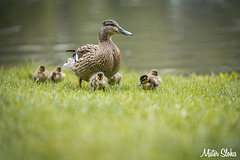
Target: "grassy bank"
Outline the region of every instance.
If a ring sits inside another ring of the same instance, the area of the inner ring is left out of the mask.
[[[83,90],[78,89],[77,80],[70,72],[65,71],[66,75],[65,81],[58,84],[51,83],[45,84],[32,82],[31,77],[38,66],[33,64],[27,64],[12,68],[0,68],[0,160],[75,160],[79,159],[88,160],[158,160],[183,160],[208,159],[200,157],[205,149],[216,149],[219,153],[222,148],[228,148],[240,154],[240,80],[237,73],[205,76],[198,76],[193,74],[188,76],[180,76],[166,74],[162,75],[163,83],[156,92],[151,91],[147,92],[138,87],[140,73],[124,70],[119,71],[123,74],[123,80],[120,86],[108,86],[105,92],[92,90],[87,83],[83,83]],[[46,68],[55,69],[51,65]]]

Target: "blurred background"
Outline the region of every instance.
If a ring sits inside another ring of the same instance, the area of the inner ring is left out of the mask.
[[[39,61],[54,65],[63,65],[71,53],[66,53],[65,50],[70,49],[76,49],[80,46],[88,43],[98,44],[98,33],[103,21],[107,19],[113,19],[117,21],[122,28],[133,33],[132,37],[120,35],[114,35],[113,40],[117,45],[121,51],[123,59],[123,67],[136,70],[149,70],[153,68],[159,69],[160,72],[197,73],[225,72],[240,71],[240,0],[133,0],[120,0],[116,1],[110,0],[0,0],[0,65],[9,66],[16,65],[23,62],[30,61]]]

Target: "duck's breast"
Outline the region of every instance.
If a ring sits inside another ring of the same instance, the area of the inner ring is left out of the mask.
[[[121,66],[121,56],[120,51],[116,45],[111,41],[104,43],[100,45],[99,52],[98,57],[99,55],[99,60],[101,61],[99,68],[101,68],[101,71],[104,72],[104,73],[107,78],[111,78],[113,75],[117,73]]]

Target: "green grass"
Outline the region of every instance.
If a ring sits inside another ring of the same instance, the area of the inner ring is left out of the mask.
[[[72,73],[65,71],[66,79],[60,84],[48,83],[35,83],[30,79],[38,64],[25,64],[20,66],[11,68],[0,67],[0,160],[107,160],[184,160],[209,159],[200,157],[204,148],[214,149],[220,152],[222,148],[231,148],[236,152],[239,159],[240,149],[240,78],[237,73],[202,76],[198,76],[194,74],[187,76],[165,74],[161,75],[163,80],[161,87],[156,91],[144,91],[138,87],[140,73],[123,69],[119,72],[123,74],[123,80],[120,86],[108,86],[105,92],[92,90],[86,82],[83,83],[83,89],[78,88],[77,79]],[[46,68],[54,69],[53,65]]]

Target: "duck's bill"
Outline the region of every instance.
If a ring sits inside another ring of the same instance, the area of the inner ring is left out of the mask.
[[[99,80],[99,84],[102,84],[102,80]]]
[[[118,27],[120,33],[125,35],[132,36],[132,33],[127,31],[120,27]]]
[[[142,82],[140,82],[139,85],[140,87],[142,84]]]

